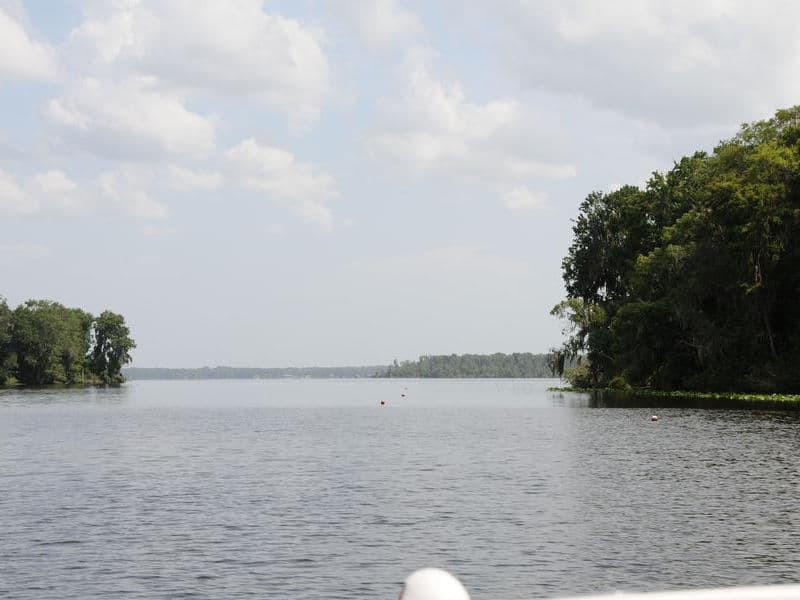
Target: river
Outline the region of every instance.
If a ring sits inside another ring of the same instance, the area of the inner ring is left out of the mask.
[[[137,381],[115,390],[0,390],[0,598],[237,598],[324,599],[396,598],[403,578],[416,567],[441,566],[459,575],[474,599],[521,599],[580,593],[800,581],[800,412],[663,407],[600,407],[584,396],[546,392],[549,380],[255,380],[251,381]]]

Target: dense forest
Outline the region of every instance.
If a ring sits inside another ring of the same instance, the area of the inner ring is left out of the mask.
[[[131,361],[130,352],[136,346],[122,316],[106,310],[97,317],[78,308],[69,308],[55,302],[43,300],[29,300],[12,310],[0,295],[0,385],[101,384],[115,385],[124,381],[121,371],[123,365]]]
[[[252,379],[307,378],[432,377],[446,378],[475,377],[552,377],[552,370],[548,364],[549,356],[545,354],[516,354],[423,356],[417,361],[406,361],[392,365],[329,367],[242,368],[225,366],[194,368],[154,368],[130,367],[123,370],[123,374],[131,380],[152,379]]]
[[[573,384],[582,386],[645,387],[669,390],[754,391],[771,392],[800,390],[800,167],[800,106],[778,111],[772,119],[743,125],[736,136],[719,144],[712,153],[699,152],[681,159],[666,173],[655,172],[644,187],[629,186],[607,193],[593,192],[583,202],[573,228],[574,239],[562,264],[568,297],[552,310],[566,322],[567,342],[553,354],[562,371],[565,357],[585,357],[582,365],[566,373]]]
[[[489,355],[476,355],[478,354],[420,356],[417,361],[396,362],[377,376],[382,377],[437,378],[518,378],[523,377],[534,378],[554,376],[549,363],[550,357],[546,354],[518,353],[508,354],[497,353]]]
[[[150,368],[134,367],[123,369],[123,375],[132,380],[166,380],[251,379],[306,378],[351,378],[372,377],[387,368],[384,366],[320,367],[253,368],[219,366],[215,367],[189,368],[166,368],[156,367]]]

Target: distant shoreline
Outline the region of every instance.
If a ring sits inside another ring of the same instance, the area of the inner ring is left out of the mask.
[[[221,366],[215,367],[189,368],[133,367],[123,369],[123,374],[128,381],[143,380],[236,380],[259,379],[293,379],[316,378],[323,379],[340,378],[364,378],[375,377],[380,371],[385,370],[387,366],[377,366],[315,367],[259,368]]]
[[[483,355],[473,354],[423,355],[416,361],[395,362],[390,365],[347,366],[337,367],[291,367],[265,368],[224,366],[193,368],[130,367],[123,369],[123,375],[129,380],[198,380],[231,379],[374,378],[412,378],[461,379],[465,378],[488,379],[506,379],[549,378],[553,377],[547,354],[517,353],[510,354],[496,353]]]

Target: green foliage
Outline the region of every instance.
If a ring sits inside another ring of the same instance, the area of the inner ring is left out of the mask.
[[[554,377],[563,377],[564,372],[566,367],[567,355],[563,349],[555,348],[551,348],[550,352],[547,356],[547,365],[550,372]]]
[[[595,378],[587,363],[584,362],[574,367],[565,369],[564,374],[564,378],[572,388],[589,389],[597,387],[597,383]]]
[[[623,392],[629,392],[634,391],[632,387],[626,380],[622,375],[617,375],[611,379],[608,383],[608,388],[612,390]]]
[[[129,329],[125,324],[123,316],[109,311],[103,311],[94,322],[94,333],[95,343],[90,360],[92,371],[103,383],[112,384],[118,384],[124,381],[121,371],[123,365],[131,361],[130,351],[136,347],[135,343],[130,337]]]
[[[500,378],[545,377],[552,376],[550,355],[544,354],[518,353],[510,354],[496,353],[491,355],[466,354],[462,355],[430,355],[420,356],[418,361],[405,361],[398,364],[396,361],[377,376],[384,377],[432,378]]]
[[[16,357],[16,376],[22,383],[33,385],[82,383],[84,379],[85,358],[89,348],[89,339],[91,316],[79,309],[70,309],[58,303],[41,300],[37,301],[29,300],[15,309],[13,315],[12,338],[11,346]]]
[[[44,300],[29,300],[11,311],[4,298],[0,297],[0,385],[15,383],[26,385],[70,385],[90,383],[118,384],[122,382],[121,366],[130,360],[129,352],[135,346],[121,316],[106,311],[96,320],[92,315],[78,308],[68,308],[56,302]]]
[[[0,296],[0,385],[6,384],[12,376],[14,370],[16,359],[11,346],[13,326],[13,314],[4,297]]]
[[[551,315],[559,317],[567,323],[561,332],[568,337],[561,351],[567,360],[578,360],[584,355],[588,362],[584,366],[592,380],[597,384],[602,380],[602,366],[607,360],[607,354],[604,342],[603,332],[607,322],[607,317],[605,309],[594,301],[581,298],[569,298],[557,304],[551,311]],[[561,372],[565,373],[562,366]]]
[[[572,356],[586,354],[591,385],[608,385],[619,375],[635,386],[666,389],[782,391],[800,388],[800,304],[796,301],[800,288],[800,107],[778,111],[773,119],[745,125],[733,139],[721,142],[711,155],[700,152],[680,160],[666,174],[654,173],[644,189],[628,186],[611,193],[592,192],[581,205],[573,230],[573,242],[562,264],[568,298],[555,307],[552,313],[566,320],[567,339],[562,350]]]

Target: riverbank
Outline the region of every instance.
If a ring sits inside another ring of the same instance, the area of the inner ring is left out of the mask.
[[[0,391],[7,390],[26,390],[30,389],[34,390],[63,389],[105,388],[117,388],[125,384],[127,380],[123,378],[113,381],[106,382],[94,377],[90,379],[88,377],[83,381],[68,383],[63,382],[42,384],[28,384],[20,382],[18,380],[11,378],[0,384]]]
[[[655,390],[643,388],[633,388],[629,390],[622,390],[610,388],[580,388],[568,386],[564,387],[552,387],[547,390],[551,392],[566,392],[600,394],[617,398],[629,397],[697,400],[718,401],[729,401],[733,403],[769,403],[800,407],[800,394],[768,394],[725,392],[670,391],[666,390]]]

